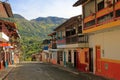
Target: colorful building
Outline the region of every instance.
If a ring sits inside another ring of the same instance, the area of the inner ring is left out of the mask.
[[[79,0],[72,6],[77,6],[82,5],[83,11],[83,33],[89,35],[89,48],[91,49],[89,53],[92,54],[93,62],[93,67],[92,65],[93,71],[93,73],[107,77],[112,78],[116,80],[120,80],[120,68],[119,70],[120,64],[120,46],[119,40],[120,41],[119,33],[120,35],[120,0]]]
[[[9,3],[3,2],[0,1],[0,69],[6,68],[9,66],[7,65],[13,64],[16,60],[18,63],[19,56],[18,56],[20,52],[20,47],[19,40],[20,36],[17,30],[17,28],[14,22],[6,21],[10,18],[8,17],[13,17],[13,14]]]
[[[43,47],[43,51],[41,53],[42,57],[42,61],[45,62],[50,62],[50,56],[48,48],[49,48],[50,40],[48,39],[43,40],[43,44],[42,42]]]
[[[81,71],[88,71],[88,66],[89,68],[88,64],[90,64],[85,60],[88,58],[82,58],[85,56],[87,57],[89,54],[88,41],[88,37],[87,35],[83,35],[82,32],[82,17],[83,16],[80,15],[72,17],[62,24],[55,29],[56,33],[57,45],[57,63],[63,66],[71,67],[74,68],[72,67],[79,69]]]
[[[50,55],[50,62],[54,64],[57,64],[57,49],[56,36],[56,32],[54,32],[50,34],[47,36],[51,36],[49,47],[49,50],[48,48]]]

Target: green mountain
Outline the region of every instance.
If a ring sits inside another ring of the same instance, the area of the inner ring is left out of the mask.
[[[26,38],[31,38],[29,39],[33,38],[37,40],[40,40],[38,39],[42,40],[48,37],[47,35],[52,32],[54,28],[55,28],[59,25],[65,21],[67,20],[63,18],[53,17],[45,17],[47,18],[41,17],[37,18],[29,21],[29,20],[26,19],[20,15],[16,14],[14,14],[14,17],[18,27],[21,37]]]
[[[34,21],[42,23],[53,24],[59,24],[64,23],[62,22],[66,20],[64,18],[54,17],[48,16],[50,17],[39,17],[35,19],[31,20]]]
[[[56,17],[45,17],[47,18],[43,17],[40,17],[35,19],[29,20],[26,19],[22,16],[18,14],[14,14],[14,19],[18,28],[18,30],[21,36],[21,40],[20,40],[22,45],[23,55],[25,60],[30,58],[33,53],[37,53],[37,52],[41,51],[41,46],[42,46],[41,44],[44,39],[49,38],[48,35],[48,34],[52,32],[54,28],[55,28],[67,20],[67,19]]]

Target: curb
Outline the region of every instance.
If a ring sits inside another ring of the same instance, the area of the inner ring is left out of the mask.
[[[53,65],[51,65],[58,68],[62,70],[64,70],[77,75],[80,73],[75,71],[74,71],[63,66]]]
[[[9,70],[5,73],[2,74],[4,74],[0,79],[0,80],[4,80],[14,68],[15,67],[7,67],[11,69],[7,69]]]
[[[12,67],[2,78],[1,80],[4,80],[9,74],[13,69]]]
[[[73,71],[64,67],[62,68],[59,67],[59,69],[61,69],[72,73],[78,75],[79,73],[75,71]]]

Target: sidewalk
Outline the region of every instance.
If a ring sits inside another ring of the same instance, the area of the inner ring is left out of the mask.
[[[100,76],[95,75],[91,73],[87,73],[78,71],[77,69],[65,67],[57,65],[53,65],[51,66],[58,67],[60,69],[67,71],[79,76],[81,79],[82,80],[113,80],[115,79],[110,79]]]
[[[10,72],[15,66],[16,65],[9,65],[9,67],[2,70],[0,70],[0,80],[4,80],[4,79]]]

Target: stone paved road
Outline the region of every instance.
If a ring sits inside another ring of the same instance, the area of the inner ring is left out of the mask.
[[[56,67],[49,65],[51,64],[36,63],[23,63],[18,65],[17,66],[14,70],[13,68],[13,70],[7,77],[5,80],[82,80],[78,77],[79,76],[72,73],[65,71]]]
[[[61,67],[57,67],[54,65],[42,63],[36,63],[32,62],[34,63],[26,62],[28,63],[22,63],[18,65],[17,66],[17,67],[13,69],[9,75],[7,76],[5,80],[109,80],[102,77],[96,76],[92,75],[94,74],[81,73],[81,72],[78,74],[73,73],[68,71],[64,69],[61,69]]]

